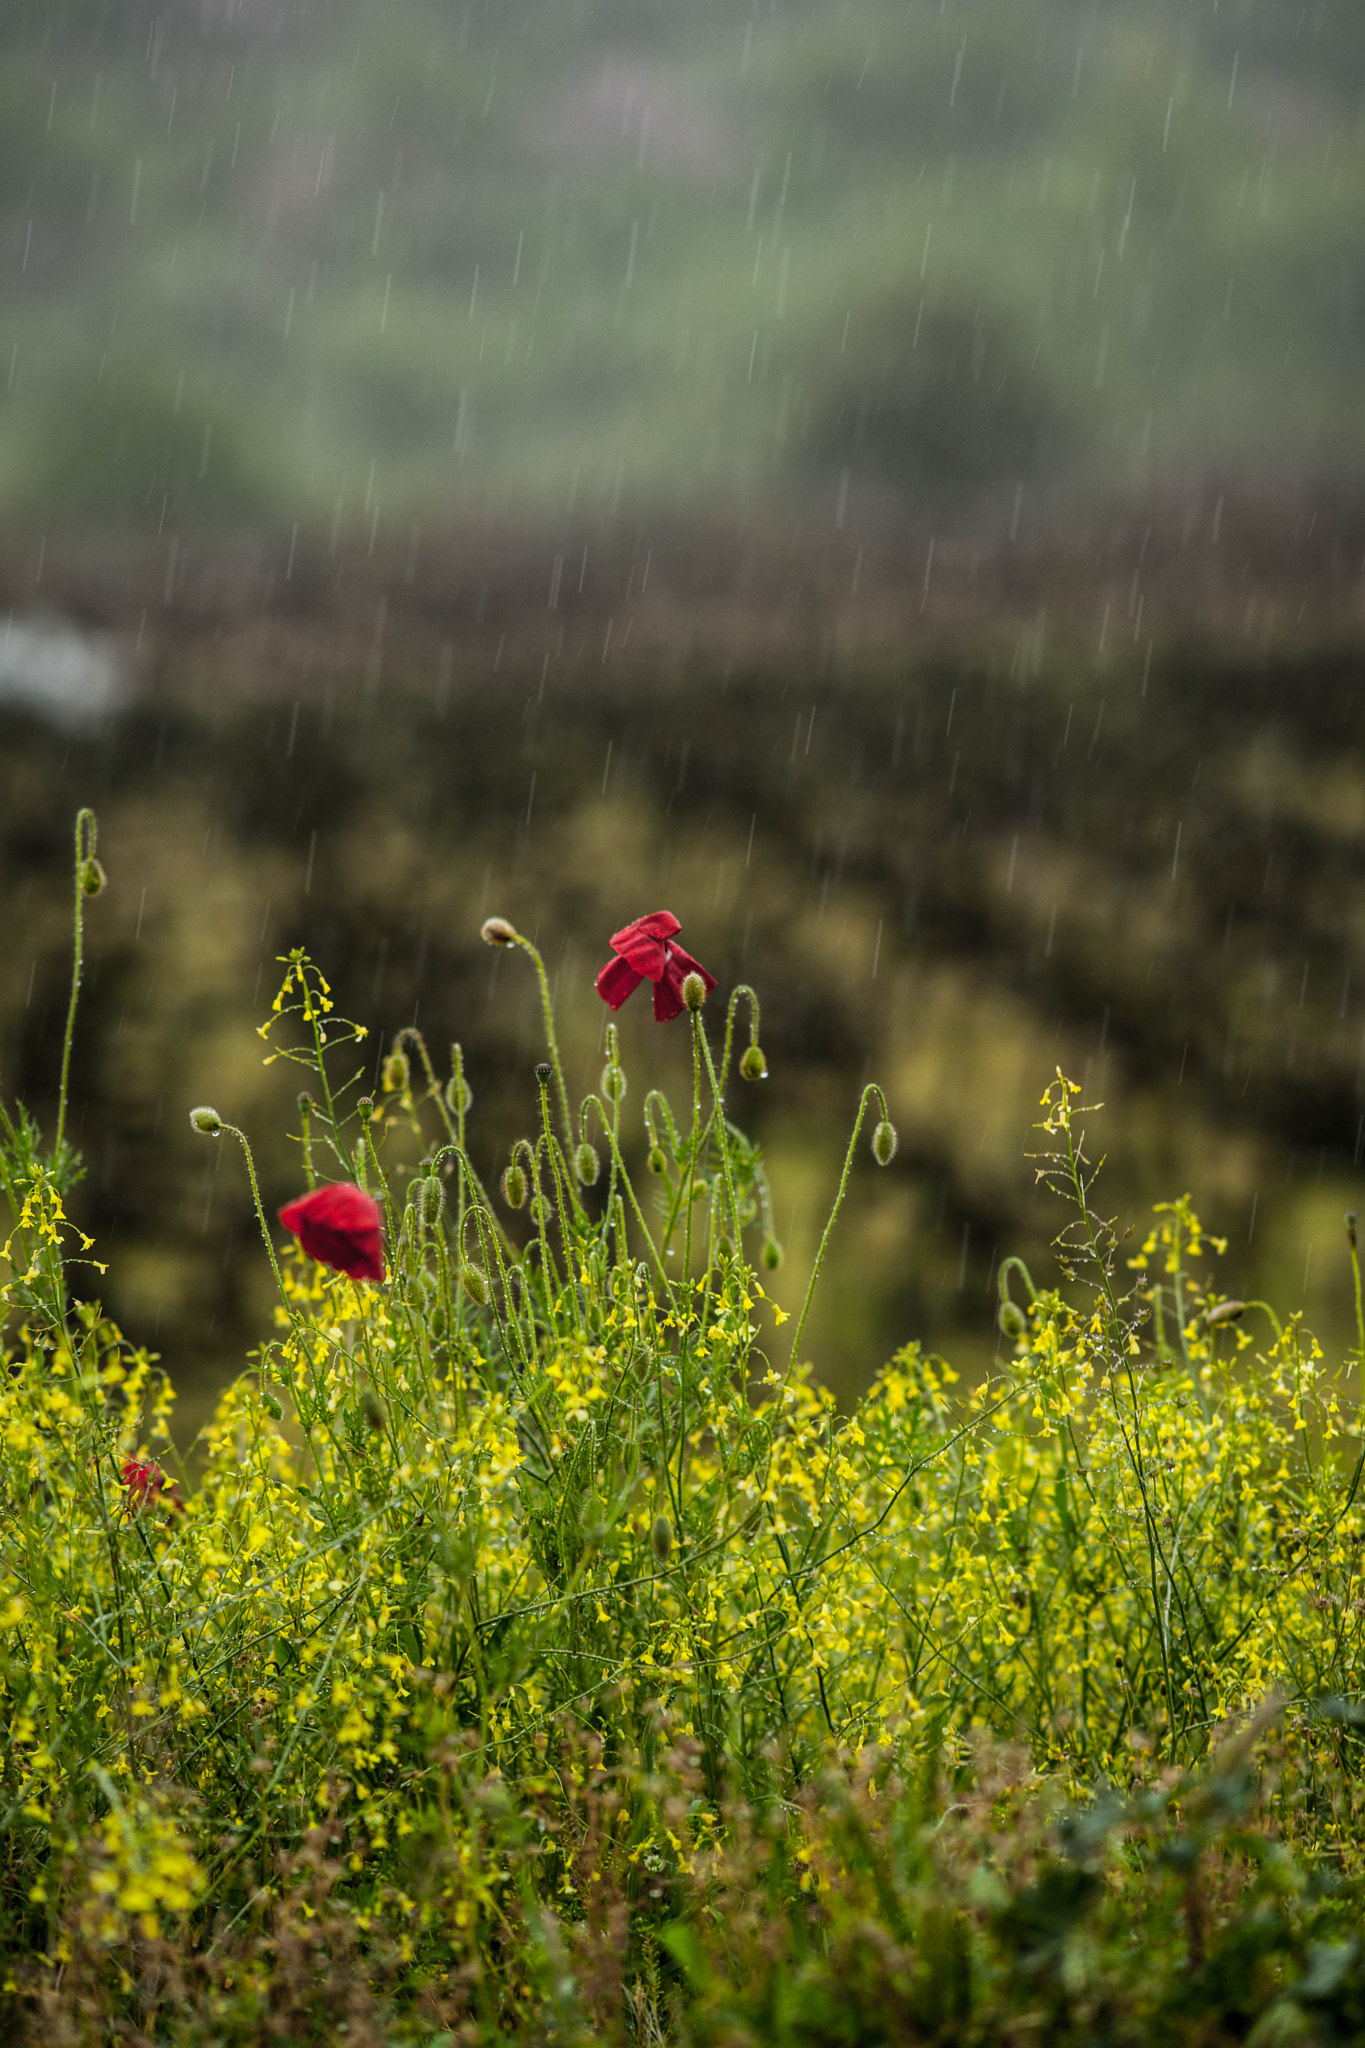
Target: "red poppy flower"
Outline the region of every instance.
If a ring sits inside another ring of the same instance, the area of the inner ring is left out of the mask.
[[[147,1506],[169,1506],[179,1513],[184,1513],[184,1506],[162,1469],[155,1461],[130,1456],[121,1463],[120,1476],[129,1496],[129,1512],[136,1512]]]
[[[355,1280],[383,1281],[384,1273],[380,1207],[368,1193],[351,1183],[322,1185],[280,1209],[280,1222],[297,1237],[306,1254]]]
[[[616,957],[603,967],[596,978],[597,992],[613,1010],[618,1009],[645,978],[654,984],[654,1016],[661,1024],[675,1018],[683,1010],[682,982],[690,971],[700,975],[709,994],[717,985],[716,979],[681,947],[671,942],[681,928],[678,919],[665,910],[639,918],[613,935],[610,942]]]

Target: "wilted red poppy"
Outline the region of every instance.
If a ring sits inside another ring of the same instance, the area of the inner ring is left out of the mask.
[[[615,1011],[645,978],[654,984],[654,1014],[657,1022],[669,1022],[683,1010],[682,984],[688,973],[695,972],[702,978],[708,993],[717,986],[716,979],[681,947],[671,943],[681,924],[670,912],[662,911],[639,918],[612,936],[610,943],[617,956],[603,967],[596,979],[597,993]]]
[[[136,1512],[147,1506],[169,1506],[178,1513],[184,1513],[184,1506],[161,1467],[153,1460],[128,1456],[121,1465],[120,1476],[129,1496],[129,1512]]]
[[[368,1193],[351,1183],[341,1183],[322,1186],[284,1206],[279,1213],[281,1223],[298,1238],[306,1254],[355,1280],[383,1281],[384,1273],[380,1207]]]

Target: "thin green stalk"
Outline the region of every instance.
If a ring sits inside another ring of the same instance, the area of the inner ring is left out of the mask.
[[[63,1041],[58,1110],[53,1159],[60,1158],[63,1146],[68,1103],[70,1063],[78,1005],[83,962],[84,904],[88,892],[87,877],[98,873],[95,863],[97,820],[93,809],[83,808],[77,814],[74,831],[74,912],[72,981]]]
[[[818,1248],[790,1349],[787,1370],[788,1377],[797,1361],[799,1347],[835,1225],[846,1195],[857,1143],[869,1102],[875,1097],[884,1120],[889,1120],[885,1096],[879,1084],[870,1082],[862,1091],[836,1196]]]

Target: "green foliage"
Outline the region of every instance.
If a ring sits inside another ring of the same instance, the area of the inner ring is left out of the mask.
[[[608,1038],[609,1088],[571,1105],[540,955],[515,932],[541,980],[550,1059],[537,1071],[538,1125],[517,1146],[530,1234],[513,1241],[469,1160],[459,1048],[445,1081],[415,1030],[389,1053],[379,1104],[328,1069],[361,1035],[297,951],[261,1036],[305,1071],[299,1163],[369,1188],[387,1218],[387,1278],[376,1286],[276,1249],[255,1197],[279,1293],[274,1332],[227,1394],[179,1485],[167,1382],[92,1304],[69,1305],[63,1181],[22,1113],[0,1126],[0,1179],[12,1210],[0,1407],[1,1960],[10,2034],[182,2041],[329,2038],[342,2011],[352,2039],[811,2043],[997,2039],[1042,2028],[1063,2040],[1354,2039],[1365,1995],[1360,1927],[1361,1461],[1338,1381],[1299,1325],[1217,1297],[1203,1271],[1211,1244],[1185,1200],[1163,1207],[1128,1259],[1094,1205],[1073,1083],[1047,1090],[1040,1170],[1074,1205],[1060,1248],[1067,1291],[1040,1291],[1016,1260],[1001,1279],[1016,1351],[1007,1370],[958,1396],[950,1367],[907,1346],[852,1415],[838,1416],[758,1283],[770,1208],[760,1155],[726,1115],[738,990],[717,1055],[696,1013],[688,1108],[645,1094],[652,1216],[627,1173],[619,1044]],[[874,1086],[862,1098],[812,1288],[851,1175]],[[238,1144],[257,1194],[246,1137],[202,1108],[208,1142]],[[602,1150],[592,1187],[573,1169],[591,1127]],[[1272,1340],[1257,1352],[1246,1319],[1264,1314]]]

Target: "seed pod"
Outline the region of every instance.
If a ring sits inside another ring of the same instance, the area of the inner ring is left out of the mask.
[[[90,856],[82,862],[80,870],[80,884],[82,891],[86,896],[93,897],[101,893],[106,885],[107,878],[104,868],[97,858]]]
[[[222,1121],[217,1111],[208,1105],[200,1105],[190,1111],[189,1118],[193,1129],[200,1134],[215,1137],[221,1134]]]
[[[748,1082],[757,1082],[767,1077],[768,1069],[765,1055],[758,1043],[754,1042],[747,1047],[740,1060],[740,1074]]]
[[[501,1178],[501,1191],[504,1199],[510,1208],[520,1210],[526,1201],[528,1189],[527,1175],[518,1160],[513,1160],[504,1171]]]
[[[782,1266],[784,1255],[782,1246],[774,1237],[768,1237],[762,1249],[762,1261],[765,1268],[770,1271],[776,1271]]]
[[[549,1062],[543,1060],[535,1064],[534,1072],[538,1085],[543,1088],[548,1086],[553,1070]]]
[[[368,1126],[375,1113],[375,1105],[373,1097],[366,1095],[357,1099],[356,1110],[363,1125]]]
[[[898,1143],[898,1135],[894,1127],[888,1119],[882,1118],[874,1129],[872,1140],[872,1148],[874,1157],[879,1166],[888,1166],[895,1154]]]
[[[382,1071],[382,1086],[386,1093],[406,1091],[410,1081],[410,1064],[407,1054],[400,1048],[395,1048],[384,1061]]]
[[[654,1520],[651,1531],[651,1547],[656,1562],[661,1566],[665,1564],[670,1556],[673,1542],[673,1530],[668,1518],[660,1513]]]
[[[493,916],[485,920],[481,927],[481,936],[487,944],[498,947],[514,945],[517,940],[517,934],[514,927],[503,917]]]
[[[681,990],[682,1001],[686,1009],[693,1014],[699,1013],[705,1001],[706,995],[706,985],[700,974],[692,970],[683,979]]]
[[[667,1172],[667,1158],[662,1146],[655,1144],[650,1148],[647,1158],[647,1168],[653,1174],[661,1176]]]
[[[599,1154],[593,1145],[585,1140],[579,1144],[575,1154],[575,1171],[580,1184],[585,1187],[592,1187],[599,1177],[601,1166]]]
[[[468,1298],[478,1306],[486,1306],[489,1300],[490,1292],[487,1277],[480,1267],[472,1263],[468,1263],[461,1267],[460,1276],[461,1284]]]
[[[1027,1324],[1023,1310],[1012,1300],[1007,1298],[1002,1300],[998,1314],[998,1323],[1003,1334],[1012,1341],[1021,1342],[1026,1334]]]

